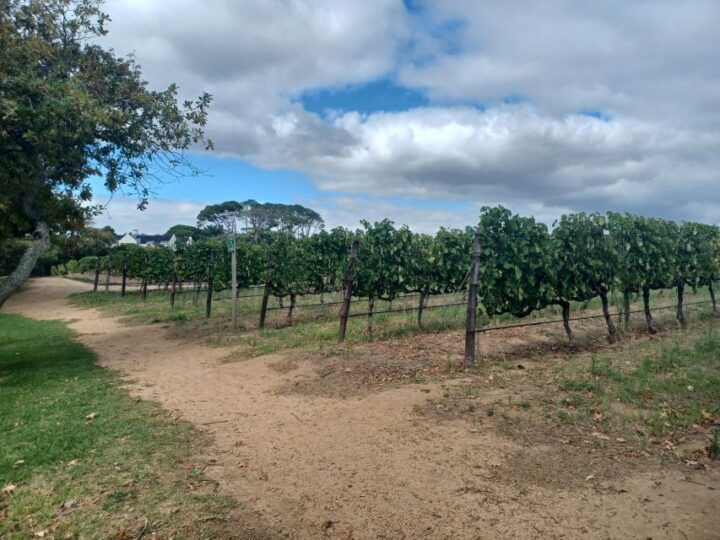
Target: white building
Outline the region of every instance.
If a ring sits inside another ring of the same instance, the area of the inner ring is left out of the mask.
[[[126,233],[120,240],[117,241],[118,245],[129,244],[139,244],[138,240],[131,234],[130,233]]]
[[[181,243],[174,234],[168,239],[163,235],[148,235],[140,234],[135,231],[135,234],[127,233],[118,240],[116,245],[120,245],[133,244],[145,247],[156,245],[160,245],[168,247],[174,251]],[[189,237],[185,243],[190,246],[193,242],[192,237]]]

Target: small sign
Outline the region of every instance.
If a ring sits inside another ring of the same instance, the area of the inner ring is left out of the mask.
[[[227,239],[227,247],[229,252],[232,252],[236,250],[236,239],[234,235],[228,235],[226,241]]]

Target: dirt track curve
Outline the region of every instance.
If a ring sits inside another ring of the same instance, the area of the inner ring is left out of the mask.
[[[212,465],[205,471],[220,484],[221,491],[239,500],[243,510],[252,512],[266,528],[257,535],[293,538],[436,538],[440,539],[503,538],[720,538],[720,480],[716,471],[708,473],[704,486],[683,481],[681,473],[672,469],[644,472],[616,480],[599,490],[597,484],[563,489],[541,485],[487,480],[499,469],[509,466],[509,457],[519,450],[517,443],[492,432],[479,431],[463,421],[437,422],[413,413],[413,407],[433,396],[437,388],[426,394],[417,384],[347,399],[322,398],[282,391],[295,381],[319,375],[301,360],[298,369],[283,374],[267,366],[284,358],[276,354],[236,363],[222,362],[230,350],[170,338],[160,325],[129,326],[96,310],[75,309],[65,300],[70,293],[89,289],[87,285],[59,278],[32,279],[24,289],[7,302],[5,310],[36,318],[68,319],[84,344],[96,352],[102,365],[124,372],[132,382],[128,386],[132,394],[159,402],[166,408],[212,434],[214,442],[201,458]],[[234,519],[243,519],[242,510]]]

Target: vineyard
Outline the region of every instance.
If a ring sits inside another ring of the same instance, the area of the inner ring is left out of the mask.
[[[269,244],[236,243],[238,289],[244,290],[240,310],[255,312],[257,328],[264,329],[269,311],[284,311],[284,326],[292,325],[298,310],[305,310],[310,318],[339,317],[338,339],[343,340],[348,319],[365,316],[367,336],[373,337],[373,321],[385,313],[416,313],[416,325],[422,330],[425,311],[439,309],[457,324],[466,324],[466,361],[473,362],[475,334],[490,330],[477,325],[506,316],[521,319],[548,310],[561,312],[563,318],[546,322],[562,322],[569,339],[573,340],[572,310],[598,298],[602,313],[578,318],[604,318],[609,341],[617,341],[635,311],[643,313],[647,332],[655,333],[650,292],[675,288],[676,300],[672,307],[681,326],[686,324],[684,305],[686,289],[708,288],[714,313],[716,309],[714,283],[720,279],[720,229],[716,226],[687,222],[679,224],[666,220],[614,213],[605,215],[580,213],[563,216],[551,231],[533,218],[516,215],[501,206],[482,210],[477,228],[442,229],[434,236],[416,233],[385,220],[373,224],[364,221],[358,231],[339,228],[298,238],[278,233]],[[203,307],[205,319],[214,316],[213,303],[230,300],[231,255],[222,238],[180,247],[175,251],[165,247],[118,246],[105,257],[88,257],[68,263],[59,273],[82,274],[94,281],[95,289],[119,287],[121,295],[137,295],[143,302],[161,292],[173,309],[179,301]],[[620,307],[619,328],[611,315],[610,304]],[[632,310],[631,301],[642,298],[642,310]]]

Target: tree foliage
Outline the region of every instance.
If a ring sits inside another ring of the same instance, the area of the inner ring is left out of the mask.
[[[86,204],[93,197],[89,177],[100,176],[109,192],[121,190],[138,196],[140,208],[145,208],[154,181],[162,177],[195,175],[199,172],[186,157],[187,150],[203,142],[208,149],[213,145],[203,137],[211,97],[205,93],[193,101],[178,102],[178,89],[175,84],[162,91],[150,90],[142,77],[140,68],[132,57],[121,57],[100,45],[108,17],[102,10],[100,0],[1,0],[0,5],[0,183],[0,233],[4,236],[35,235],[36,239],[17,268],[0,286],[0,303],[24,281],[40,254],[48,247],[50,231],[62,232],[82,225],[92,212]]]
[[[479,293],[484,307],[488,315],[498,315],[508,313],[519,317],[523,317],[552,303],[555,298],[553,269],[550,237],[546,226],[530,218],[514,215],[507,209],[500,206],[495,208],[483,207],[481,214],[479,228],[482,251],[479,272]]]
[[[225,202],[206,206],[197,216],[197,222],[199,227],[214,226],[218,227],[226,232],[237,232],[237,221],[240,217],[243,209],[243,205],[236,201],[225,201]]]
[[[571,302],[585,302],[599,295],[611,339],[618,337],[608,309],[608,296],[613,289],[626,295],[642,292],[650,329],[648,290],[677,286],[680,305],[684,287],[712,286],[720,277],[720,229],[715,226],[686,222],[680,226],[666,220],[611,213],[607,215],[579,213],[561,216],[550,233],[545,225],[500,207],[482,209],[477,231],[480,236],[479,303],[489,316],[507,314],[523,317],[551,305],[561,306],[567,334],[572,338],[569,322]],[[256,245],[249,236],[241,236],[237,243],[238,283],[241,287],[266,282],[271,295],[290,298],[293,307],[297,296],[341,291],[353,240],[360,245],[352,281],[353,296],[369,298],[370,312],[375,299],[392,300],[408,293],[420,293],[419,314],[429,296],[456,292],[466,288],[475,229],[440,229],[435,235],[417,234],[388,220],[373,223],[362,221],[363,228],[353,232],[342,228],[297,237],[287,232],[267,233],[270,240]],[[110,261],[116,272],[123,257],[130,257],[129,275],[161,283],[173,279],[174,272],[181,281],[206,282],[210,265],[213,269],[213,287],[217,290],[230,286],[230,255],[222,239],[203,239],[174,251],[164,247],[121,246],[111,251]],[[104,264],[104,258],[91,257],[80,260],[81,267],[92,270]],[[683,321],[680,308],[677,317]]]

